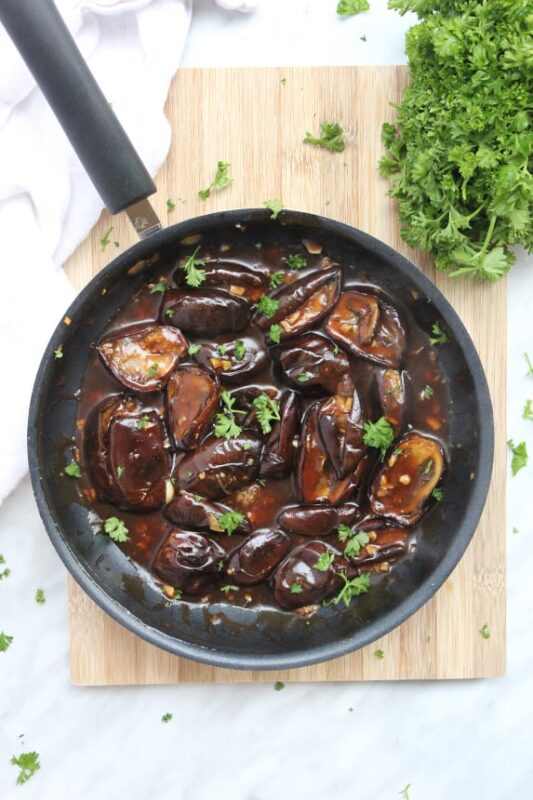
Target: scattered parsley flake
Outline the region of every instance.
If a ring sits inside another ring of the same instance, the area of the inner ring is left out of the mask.
[[[241,513],[236,511],[228,511],[218,517],[218,522],[221,528],[226,532],[228,536],[231,536],[232,534],[244,520],[245,516]]]
[[[270,277],[270,288],[274,289],[280,286],[284,281],[284,272],[280,270],[272,273]]]
[[[283,203],[279,200],[275,199],[271,199],[262,202],[265,208],[271,212],[271,219],[276,220],[284,207]]]
[[[156,375],[159,369],[159,364],[155,361],[151,366],[146,375],[146,379],[150,379]]]
[[[274,684],[274,687],[275,691],[280,691],[284,689],[285,685],[284,683],[280,681],[276,681]]]
[[[201,345],[199,344],[191,344],[188,349],[188,354],[192,356],[199,352],[200,348],[201,350]]]
[[[113,229],[113,227],[110,227],[104,234],[104,236],[100,239],[100,243],[102,251],[104,251],[111,242],[111,240],[110,236]]]
[[[176,206],[176,203],[171,199],[167,199],[166,204],[168,214],[169,213],[175,210]]]
[[[423,470],[422,471],[422,475],[425,475],[430,473],[432,469],[434,464],[433,459],[430,458],[426,463]]]
[[[369,4],[368,0],[339,0],[337,7],[337,14],[344,16],[353,16],[365,11],[369,10]]]
[[[56,350],[54,350],[54,356],[56,360],[59,359],[63,358],[63,346],[61,345],[60,344]]]
[[[259,300],[254,306],[258,311],[262,315],[269,319],[273,317],[278,310],[280,303],[276,300],[272,298],[267,295],[262,295]]]
[[[167,308],[165,312],[165,315],[167,318],[171,318],[172,317],[174,313],[174,309],[172,308]]]
[[[17,757],[13,756],[11,759],[11,764],[15,766],[19,767],[20,771],[17,778],[17,785],[21,785],[27,782],[41,767],[39,760],[39,754],[36,752],[29,752],[27,753],[22,753]]]
[[[290,588],[290,592],[293,594],[299,594],[303,592],[303,588],[302,587],[299,583],[295,582],[291,584]]]
[[[43,604],[46,602],[46,598],[44,592],[44,590],[40,588],[37,588],[35,595],[35,602],[39,604]]]
[[[524,355],[528,368],[528,372],[527,370],[526,376],[533,376],[533,364],[527,352]]]
[[[526,399],[522,415],[524,419],[533,421],[533,401],[530,399]]]
[[[186,284],[194,288],[198,288],[205,280],[205,270],[201,269],[201,267],[205,266],[205,260],[196,258],[196,255],[200,249],[199,245],[195,250],[185,261],[182,266],[182,268],[186,274]]]
[[[226,354],[227,350],[227,344],[223,343],[216,345],[216,349],[219,355],[223,356]]]
[[[431,386],[427,385],[426,385],[422,391],[422,395],[423,399],[429,399],[433,396],[434,392],[433,388]]]
[[[354,532],[350,526],[342,522],[337,529],[337,534],[340,541],[343,542],[347,541],[352,535],[353,537]]]
[[[309,378],[309,376],[307,373],[303,373],[297,376],[297,381],[300,382],[308,382]]]
[[[302,254],[294,253],[287,256],[284,260],[288,267],[293,270],[299,270],[307,267],[308,263],[306,258]]]
[[[320,123],[320,137],[315,137],[309,132],[307,132],[303,142],[309,144],[325,149],[331,152],[342,152],[345,148],[345,144],[343,136],[343,130],[339,123],[325,121]]]
[[[279,344],[282,331],[281,325],[277,324],[271,324],[269,331],[269,337],[274,344]]]
[[[225,592],[223,593],[227,594],[231,591],[238,591],[239,587],[235,585],[227,584],[225,585],[220,587],[220,591]]]
[[[429,337],[429,341],[432,346],[436,345],[445,344],[448,340],[446,333],[442,329],[439,322],[435,322],[432,326],[432,334],[434,335]]]
[[[287,79],[286,77],[282,77],[280,80],[280,83],[285,86],[287,83]]]
[[[490,638],[490,631],[487,624],[485,623],[479,630],[479,632],[483,638],[487,640],[488,639]]]
[[[107,518],[104,522],[104,531],[114,542],[125,542],[129,541],[128,530],[123,521],[113,515],[112,517]]]
[[[379,449],[381,454],[381,459],[383,461],[387,450],[394,441],[394,432],[392,427],[385,417],[381,417],[376,422],[368,421],[364,423],[364,428],[363,441],[367,446]]]
[[[314,568],[322,572],[328,571],[332,565],[335,557],[334,553],[331,553],[327,551],[323,551],[320,555],[317,561],[314,565]]]
[[[410,800],[409,795],[409,790],[411,786],[411,784],[407,784],[399,793],[404,799],[405,800]]]
[[[361,41],[366,42],[367,40],[367,39],[366,35],[363,35],[359,37]]]
[[[511,438],[507,443],[507,444],[513,454],[511,464],[512,475],[514,476],[523,468],[528,465],[528,454],[525,440],[521,442],[516,446]]]
[[[163,723],[167,723],[172,720],[173,716],[172,713],[167,712],[162,716],[161,720]]]
[[[246,451],[249,451],[252,447],[252,443],[250,442],[244,442],[242,445],[242,449]]]
[[[6,634],[2,631],[0,631],[0,652],[6,652],[13,640],[13,636]]]
[[[435,488],[432,492],[432,497],[437,501],[441,501],[443,496],[443,492],[441,488]]]
[[[167,288],[167,284],[165,280],[160,280],[160,281],[150,286],[149,290],[149,294],[162,293],[166,292]]]
[[[74,478],[81,478],[81,471],[78,463],[73,460],[64,468],[64,473],[68,476]]]
[[[252,404],[255,409],[257,419],[261,427],[263,434],[271,433],[272,429],[272,421],[280,421],[280,410],[279,403],[263,391],[259,396],[254,399]]]
[[[198,194],[200,198],[204,200],[208,198],[212,191],[219,191],[231,185],[233,180],[229,176],[229,172],[230,164],[223,161],[217,161],[217,168],[213,182],[205,189],[199,191]]]
[[[381,659],[380,660],[384,658],[384,653],[383,649],[377,649],[374,651],[374,655],[377,659]]]
[[[239,339],[235,341],[234,348],[234,352],[235,356],[238,360],[242,360],[247,352],[246,347],[243,341]]]
[[[10,575],[11,571],[7,566],[4,570],[0,572],[0,581],[6,578]],[[3,554],[0,553],[0,565],[4,565],[6,563]]]
[[[136,422],[136,427],[141,430],[144,430],[150,423],[150,418],[148,414],[143,414],[140,419],[139,418]]]
[[[519,529],[515,526],[513,526],[512,531],[513,534],[515,534],[519,532]]]

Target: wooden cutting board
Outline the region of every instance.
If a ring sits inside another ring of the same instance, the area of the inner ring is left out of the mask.
[[[488,502],[474,540],[454,573],[432,600],[400,628],[364,650],[324,664],[283,672],[249,672],[216,669],[172,656],[145,643],[112,621],[70,579],[69,588],[72,683],[86,685],[172,683],[177,682],[323,681],[468,678],[501,675],[505,669],[505,520],[506,282],[493,285],[451,280],[434,270],[428,259],[408,248],[400,238],[394,203],[386,197],[387,183],[378,176],[376,165],[381,151],[380,130],[382,122],[395,117],[391,104],[399,101],[408,76],[404,67],[180,70],[172,84],[166,110],[173,132],[171,151],[156,180],[159,190],[153,201],[164,224],[220,209],[261,206],[264,199],[281,198],[285,206],[331,216],[367,231],[396,248],[426,272],[450,300],[471,333],[485,367],[494,404],[496,449],[493,477]],[[106,212],[67,264],[68,275],[79,289],[116,253],[112,245],[103,253],[99,240],[112,225],[112,237],[125,250],[136,238],[125,216],[112,218]],[[346,133],[347,147],[343,154],[333,154],[301,144],[306,130],[318,131],[320,120],[341,121]],[[234,185],[204,201],[196,193],[211,182],[218,159],[230,162]],[[483,639],[478,630],[487,623],[491,638]],[[176,210],[167,214],[166,199],[176,202]],[[373,655],[377,647],[385,651],[383,660]]]

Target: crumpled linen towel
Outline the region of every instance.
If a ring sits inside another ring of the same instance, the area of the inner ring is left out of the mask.
[[[3,421],[0,442],[0,503],[27,471],[26,444],[27,411],[34,378],[46,341],[75,294],[60,266],[96,222],[103,206],[57,122],[4,30],[0,27],[0,362],[1,366],[0,417]],[[163,111],[169,84],[178,67],[190,21],[192,0],[55,0],[90,67],[152,175],[156,173],[165,158],[170,142],[170,130]],[[217,0],[221,5],[243,11],[252,10],[258,0]]]

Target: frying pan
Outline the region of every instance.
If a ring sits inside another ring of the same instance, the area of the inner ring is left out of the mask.
[[[295,211],[283,211],[275,222],[263,208],[215,213],[182,222],[163,230],[147,199],[156,188],[88,69],[51,0],[0,0],[0,18],[34,75],[110,212],[126,211],[142,239],[95,276],[64,314],[72,324],[59,323],[47,347],[35,381],[29,417],[28,438],[30,473],[37,504],[50,539],[71,574],[89,596],[115,620],[150,643],[179,655],[216,666],[247,669],[272,669],[297,667],[341,656],[379,638],[408,618],[436,592],[461,558],[476,528],[488,491],[493,459],[493,424],[491,403],[483,369],[470,337],[452,307],[426,276],[399,254],[370,235],[334,220]],[[159,589],[105,536],[95,534],[90,510],[82,503],[73,482],[60,476],[74,439],[77,408],[76,398],[92,348],[117,310],[169,260],[181,239],[198,233],[226,237],[252,236],[252,241],[298,243],[305,236],[322,242],[327,253],[343,264],[358,264],[401,305],[408,307],[417,324],[428,332],[437,320],[447,332],[449,343],[440,350],[441,364],[451,389],[450,446],[444,501],[435,505],[417,529],[417,548],[348,608],[324,607],[308,620],[277,609],[163,602]],[[54,360],[53,353],[62,344],[62,361]]]

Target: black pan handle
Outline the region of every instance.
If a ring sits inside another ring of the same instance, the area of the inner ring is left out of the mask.
[[[85,62],[75,42],[52,0],[0,0],[0,20],[19,51],[59,121],[104,203],[111,213],[116,213],[156,192],[156,186]]]

